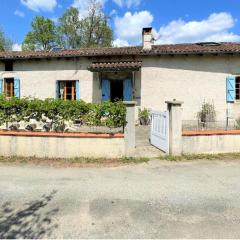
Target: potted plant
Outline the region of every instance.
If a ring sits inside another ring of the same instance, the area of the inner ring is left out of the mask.
[[[215,108],[213,103],[209,103],[204,101],[201,107],[201,109],[198,113],[197,116],[199,121],[202,126],[203,124],[203,127],[206,127],[206,124],[209,122],[215,122],[216,120],[216,113]]]
[[[146,108],[145,107],[142,111],[139,107],[138,116],[140,124],[141,125],[149,125],[150,121],[150,110]]]

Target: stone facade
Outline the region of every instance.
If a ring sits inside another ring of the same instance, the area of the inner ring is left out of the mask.
[[[205,101],[214,103],[218,120],[224,120],[226,115],[226,110],[227,106],[226,101],[226,77],[230,74],[237,72],[240,66],[239,58],[232,57],[230,61],[228,57],[220,56],[211,57],[203,56],[197,56],[193,57],[189,56],[178,56],[170,57],[148,58],[143,61],[142,73],[141,102],[142,105],[157,110],[166,110],[166,106],[165,101],[172,99],[180,100],[184,102],[183,120],[191,120],[196,119],[197,112],[199,111],[203,102]]]
[[[199,111],[203,102],[206,101],[214,103],[218,120],[225,120],[227,107],[230,109],[234,118],[240,117],[240,103],[236,102],[227,106],[226,99],[226,77],[231,74],[239,75],[240,69],[240,57],[232,55],[204,56],[197,55],[193,56],[176,55],[174,56],[141,56],[142,64],[141,70],[135,73],[134,86],[133,92],[134,98],[133,100],[137,102],[137,106],[146,107],[155,110],[166,110],[166,106],[165,101],[173,99],[179,100],[184,102],[183,120],[191,120],[196,119],[197,112]],[[91,58],[84,57],[67,59],[63,58],[56,59],[22,60],[15,60],[13,72],[4,72],[4,63],[0,62],[0,78],[15,77],[20,78],[20,85],[21,97],[31,97],[43,98],[56,97],[56,80],[80,80],[80,98],[85,101],[90,102],[101,102],[101,86],[98,74],[90,72],[87,68],[92,62]]]

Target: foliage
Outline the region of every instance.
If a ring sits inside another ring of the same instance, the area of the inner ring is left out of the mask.
[[[24,112],[26,111],[27,107],[26,102],[25,100],[21,100],[17,98],[13,98],[9,101],[3,96],[1,96],[0,99],[0,123],[1,125],[4,124],[8,125],[9,122],[19,122],[23,120],[24,120]]]
[[[22,46],[23,50],[49,50],[55,46],[71,49],[85,47],[108,47],[112,45],[113,37],[113,32],[111,28],[108,23],[108,17],[104,13],[101,4],[96,0],[90,0],[88,11],[82,15],[77,8],[71,7],[65,11],[63,15],[58,19],[58,24],[55,24],[51,19],[41,16],[37,16],[33,19],[32,24],[32,30],[26,35]]]
[[[86,15],[81,16],[77,8],[72,7],[67,10],[59,19],[58,33],[60,45],[66,48],[94,47],[107,47],[112,45],[113,36],[113,32],[108,23],[108,17],[104,13],[101,4],[95,0],[91,0],[89,6],[88,11]]]
[[[0,51],[2,51],[11,50],[13,42],[12,44],[12,41],[8,38],[6,37],[4,32],[0,29]]]
[[[102,166],[102,167],[107,166],[115,166],[133,164],[137,164],[146,163],[150,161],[150,159],[148,158],[135,158],[131,157],[111,158],[88,158],[84,157],[68,158],[49,158],[29,157],[9,156],[11,157],[0,156],[0,164],[4,164],[25,165],[29,164],[34,165],[48,165],[55,166],[70,167],[68,166],[74,167],[87,166],[91,167]]]
[[[87,17],[86,17],[82,20],[83,34],[83,47],[104,47],[111,46],[113,38],[113,34],[111,29],[108,24],[107,19],[108,21],[107,17],[103,12],[102,7],[99,2],[98,3],[96,0],[92,0],[90,4]]]
[[[240,118],[239,118],[235,120],[235,127],[238,131],[240,128]]]
[[[132,163],[137,164],[146,163],[150,161],[150,158],[144,157],[134,158],[136,157],[123,157],[122,156],[121,161],[126,164]]]
[[[120,127],[125,125],[125,117],[126,119],[125,112],[125,107],[123,103],[121,102],[113,102],[115,103],[109,102],[103,102],[105,103],[97,104],[90,104],[89,111],[84,118],[84,120],[87,124],[88,125],[97,126]],[[115,117],[118,116],[120,117]]]
[[[211,154],[186,154],[178,156],[164,155],[158,157],[159,160],[170,161],[190,161],[207,160],[223,160],[240,159],[240,153],[238,152],[234,152],[236,153],[229,153]]]
[[[51,19],[45,18],[42,16],[36,16],[32,22],[32,31],[28,32],[24,40],[23,45],[23,50],[49,50],[56,45],[57,35],[56,28],[55,24]]]
[[[46,120],[50,121],[51,125],[51,129],[55,131],[64,131],[64,126],[66,121],[76,121],[80,122],[85,125],[94,126],[121,127],[125,125],[125,120],[126,110],[124,104],[121,102],[117,102],[113,103],[109,102],[105,102],[97,104],[90,103],[86,103],[83,101],[66,101],[59,99],[47,99],[43,100],[37,99],[29,99],[25,98],[19,99],[14,97],[10,99],[8,99],[1,95],[0,100],[0,125],[6,124],[11,122],[30,121],[30,119],[34,119],[38,121],[46,122]]]
[[[198,113],[197,116],[200,122],[206,123],[207,122],[214,122],[216,119],[216,114],[215,107],[213,103],[209,103],[204,101],[202,105],[201,109]]]
[[[145,107],[142,111],[139,107],[138,112],[138,117],[141,125],[148,125],[150,120],[150,110],[146,108]]]
[[[82,23],[80,19],[79,18],[79,12],[77,8],[71,7],[70,8],[66,10],[64,14],[58,19],[59,24],[58,29],[59,42],[61,46],[63,46],[66,48],[77,48],[81,46],[82,38],[81,40],[82,32]]]

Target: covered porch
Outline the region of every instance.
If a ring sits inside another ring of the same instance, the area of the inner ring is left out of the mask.
[[[109,101],[113,101],[112,102],[120,100],[127,101],[136,101],[140,106],[141,94],[141,76],[140,72],[142,64],[142,61],[116,61],[112,62],[94,62],[89,66],[89,70],[94,73],[93,86],[93,102]]]

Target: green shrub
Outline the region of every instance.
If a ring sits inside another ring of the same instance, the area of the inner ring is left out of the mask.
[[[148,125],[150,122],[150,110],[146,108],[145,107],[142,111],[141,108],[139,108],[138,111],[138,115],[139,121],[141,125]]]
[[[235,128],[238,130],[240,130],[240,118],[239,118],[235,120]]]
[[[216,121],[216,114],[215,107],[213,103],[206,102],[204,101],[201,107],[201,109],[197,114],[197,116],[200,122],[206,123],[207,122],[212,122]]]
[[[77,121],[84,125],[97,126],[117,127],[121,127],[125,125],[126,108],[123,102],[105,102],[97,104],[91,103],[87,103],[81,100],[77,101],[66,101],[59,99],[44,99],[46,100],[35,99],[21,98],[23,99],[14,98],[8,99],[3,96],[0,96],[0,125],[6,124],[7,126],[9,122],[17,122],[24,121],[28,122],[30,119],[34,119],[37,121],[42,121],[44,122],[46,118],[50,120],[51,124],[51,128],[56,131],[61,131],[61,126],[65,125],[65,121]]]

